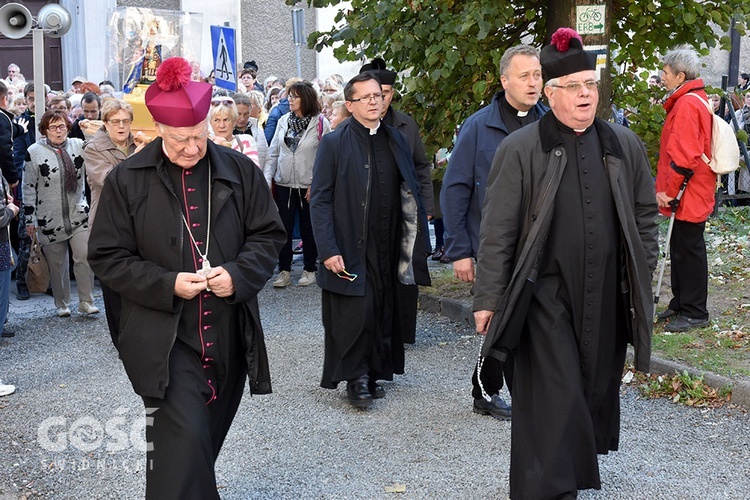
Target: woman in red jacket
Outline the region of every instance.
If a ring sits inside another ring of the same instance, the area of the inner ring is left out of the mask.
[[[670,245],[672,298],[667,309],[658,315],[659,320],[670,320],[664,330],[671,331],[682,331],[707,325],[709,316],[706,306],[708,283],[707,259],[704,237],[705,221],[713,210],[716,175],[700,157],[704,154],[710,158],[711,146],[712,115],[702,101],[707,101],[705,86],[698,73],[700,66],[696,52],[690,47],[681,47],[667,53],[662,60],[662,81],[669,93],[663,105],[668,114],[662,131],[656,182],[656,194],[661,213],[671,215],[670,202],[676,198],[684,178],[674,167],[692,170],[693,174],[677,209]]]

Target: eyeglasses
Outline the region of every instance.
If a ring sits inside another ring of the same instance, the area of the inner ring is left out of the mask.
[[[58,131],[58,132],[62,131],[66,131],[69,127],[65,124],[61,124],[55,126],[51,125],[47,127],[48,130],[53,131]]]
[[[229,107],[230,107],[235,103],[233,99],[229,98],[224,98],[226,99],[212,99],[211,102],[211,106],[214,107],[223,105]]]
[[[360,98],[354,99],[350,99],[349,102],[353,102],[353,103],[362,101],[369,102],[376,102],[384,99],[384,95],[381,93],[376,93],[372,94],[366,95]]]
[[[129,119],[110,119],[112,120],[107,120],[107,122],[112,124],[115,126],[126,126],[131,124],[133,120]]]
[[[584,86],[590,91],[596,91],[599,89],[600,83],[599,81],[588,81],[584,82],[570,82],[564,85],[548,85],[551,87],[564,89],[572,93],[578,93]]]
[[[335,274],[339,277],[346,280],[350,281],[350,282],[355,280],[356,279],[358,275],[354,273],[348,273],[345,269],[340,272]]]
[[[288,94],[288,100],[291,101],[299,99],[299,96],[290,94],[289,96]]]

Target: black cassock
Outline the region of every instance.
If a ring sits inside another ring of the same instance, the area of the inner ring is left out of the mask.
[[[385,132],[382,128],[374,135],[369,135],[369,130],[352,119],[362,150],[369,151],[370,185],[367,214],[365,296],[346,296],[322,290],[322,317],[325,330],[325,353],[321,387],[335,389],[339,382],[353,379],[369,373],[371,380],[393,380],[393,374],[404,373],[404,352],[397,286],[397,270],[401,222],[400,185],[401,177]]]
[[[587,488],[601,488],[597,454],[618,449],[620,412],[619,390],[626,349],[626,333],[618,284],[621,277],[620,229],[600,143],[594,127],[579,135],[559,124],[568,160],[555,201],[552,223],[523,334],[515,358],[510,484],[511,499],[545,499]]]
[[[214,465],[237,410],[243,393],[247,370],[238,324],[238,308],[207,290],[190,300],[184,300],[175,343],[169,357],[170,380],[163,399],[143,397],[147,409],[156,409],[147,415],[154,420],[146,428],[146,439],[153,447],[147,452],[147,499],[218,499]],[[190,170],[165,162],[176,195],[183,206],[183,212],[201,253],[205,253],[208,224],[208,164],[206,156]],[[185,227],[182,251],[185,272],[194,272],[202,267],[202,260]],[[210,263],[216,267],[223,264],[215,260]],[[211,234],[212,241],[219,235]],[[209,262],[212,254],[209,244]]]

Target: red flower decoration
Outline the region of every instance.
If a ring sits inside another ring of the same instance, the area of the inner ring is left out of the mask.
[[[571,39],[575,38],[582,42],[581,36],[574,30],[570,28],[563,27],[555,31],[551,38],[551,44],[556,46],[558,52],[566,52],[569,48]]]
[[[192,70],[188,61],[180,57],[173,57],[164,60],[157,70],[156,81],[159,87],[162,91],[171,92],[186,86],[190,81]]]

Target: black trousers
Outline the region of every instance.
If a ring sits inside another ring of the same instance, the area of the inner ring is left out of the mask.
[[[514,354],[510,352],[504,363],[492,357],[483,358],[483,362],[481,372],[481,382],[485,392],[490,396],[498,393],[503,388],[503,377],[505,377],[509,391],[512,391],[513,384]],[[477,374],[479,363],[476,363],[472,377],[472,382],[473,386],[472,393],[474,399],[480,399],[483,397],[481,388],[478,381]]]
[[[306,188],[293,188],[275,185],[275,200],[283,223],[287,233],[287,241],[279,255],[279,271],[291,271],[293,255],[292,246],[292,238],[295,220],[295,214],[299,213],[299,224],[303,247],[304,271],[313,272],[317,270],[317,262],[318,253],[313,234],[310,216],[309,204],[305,198]]]
[[[704,236],[705,222],[697,223],[675,220],[670,243],[671,273],[671,286],[674,298],[670,301],[669,308],[693,319],[707,319],[709,315],[707,308],[708,276],[707,256]]]
[[[146,496],[147,500],[184,499],[204,500],[219,499],[216,484],[214,466],[224,440],[234,418],[242,396],[247,372],[246,365],[239,355],[235,362],[229,362],[225,380],[220,381],[218,398],[206,405],[212,394],[198,355],[178,339],[170,353],[169,366],[170,379],[164,399],[143,397],[147,417],[146,434],[148,446],[146,472]]]

